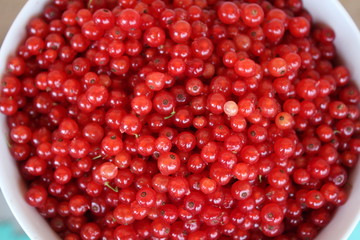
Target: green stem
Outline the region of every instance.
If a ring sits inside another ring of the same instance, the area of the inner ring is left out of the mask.
[[[115,192],[117,193],[119,190],[117,186],[115,188],[111,186],[109,182],[105,182],[105,186],[109,188]]]
[[[168,119],[174,116],[176,112],[174,108],[173,110],[169,116],[165,117],[164,118],[164,119]]]
[[[88,3],[87,8],[88,6],[89,10],[92,3],[93,0],[89,0]]]

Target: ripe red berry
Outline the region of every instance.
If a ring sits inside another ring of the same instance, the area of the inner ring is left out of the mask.
[[[274,142],[274,151],[277,156],[281,158],[287,158],[291,157],[294,154],[295,150],[295,145],[293,141],[291,139],[287,138],[280,138]]]
[[[165,85],[165,78],[166,78],[165,74],[158,72],[150,72],[146,77],[146,83],[149,88],[153,91],[159,91],[163,89]]]
[[[239,20],[240,16],[240,10],[237,5],[231,2],[223,2],[220,6],[217,12],[218,16],[220,20],[221,21],[226,24],[231,24],[235,23]]]
[[[148,29],[147,29],[144,34],[144,43],[151,47],[159,47],[159,46],[164,44],[165,42],[165,33],[162,28],[156,27],[152,27]]]
[[[235,62],[234,69],[237,75],[238,75],[241,77],[251,77],[255,75],[256,74],[255,69],[255,63],[253,60],[246,58],[248,59],[242,59]]]
[[[263,223],[274,225],[277,225],[281,223],[284,217],[284,214],[282,209],[278,204],[274,203],[268,203],[270,204],[266,204],[261,210],[261,219]]]
[[[129,9],[129,8],[121,11],[117,18],[116,23],[124,30],[128,32],[131,31],[133,31],[139,27],[141,23],[141,21],[139,13],[133,9]]]
[[[289,22],[289,28],[290,32],[294,37],[298,37],[299,38],[304,37],[308,35],[310,31],[310,24],[308,20],[306,18],[302,17],[293,17]]]
[[[250,197],[252,193],[252,189],[251,185],[248,182],[244,181],[238,181],[234,183],[231,188],[231,192],[233,197],[238,200],[244,200]]]
[[[163,175],[168,175],[173,174],[178,171],[178,170],[180,167],[180,160],[178,155],[174,153],[170,152],[161,153],[158,159],[158,167],[160,171]]]

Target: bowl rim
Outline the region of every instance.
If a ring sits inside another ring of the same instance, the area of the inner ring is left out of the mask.
[[[36,209],[27,204],[24,198],[24,193],[26,192],[25,185],[18,171],[17,164],[14,164],[15,161],[10,153],[8,146],[8,127],[6,123],[6,116],[0,113],[0,151],[2,154],[2,166],[0,169],[0,187],[6,202],[15,218],[26,234],[34,240],[52,239],[56,240],[60,238],[50,227],[46,221],[36,210]],[[6,34],[0,50],[0,73],[1,79],[5,72],[5,68],[8,57],[14,55],[19,43],[24,39],[26,32],[24,23],[26,23],[32,18],[40,14],[44,6],[50,1],[46,0],[27,0],[17,15]]]
[[[356,61],[350,61],[358,58],[360,55],[360,34],[359,29],[349,14],[339,0],[302,0],[306,9],[309,11],[313,18],[315,23],[319,22],[331,26],[335,33],[336,37],[334,43],[337,50],[337,54],[344,66],[348,68],[351,74],[353,83],[360,89],[360,68],[357,66]],[[327,226],[321,230],[316,238],[317,240],[340,239],[347,240],[360,220],[360,207],[354,207],[358,205],[357,199],[360,199],[360,165],[359,163],[351,170],[348,182],[350,186],[352,186],[349,192],[349,199],[344,205],[339,207],[334,214],[333,218]],[[315,11],[318,13],[314,15],[315,9],[323,9],[320,11]],[[307,7],[310,5],[314,6],[311,8]],[[330,16],[337,16],[335,17],[329,17]],[[336,217],[337,221],[334,221]]]

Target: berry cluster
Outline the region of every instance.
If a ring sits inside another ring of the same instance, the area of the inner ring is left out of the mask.
[[[329,27],[312,25],[311,15],[303,9],[301,0],[240,0],[234,1],[192,0],[51,0],[38,17],[33,18],[26,27],[27,37],[7,63],[7,73],[2,79],[0,103],[0,111],[8,116],[10,149],[29,188],[25,197],[27,202],[37,209],[59,236],[67,240],[187,239],[191,240],[242,239],[311,240],[329,222],[335,209],[346,202],[348,195],[345,189],[350,169],[356,165],[360,151],[360,139],[356,137],[360,132],[359,91],[351,81],[347,68],[338,64],[334,44],[335,33]]]

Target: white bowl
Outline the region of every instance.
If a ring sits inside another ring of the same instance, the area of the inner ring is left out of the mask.
[[[30,207],[24,200],[25,185],[19,173],[16,165],[7,147],[7,140],[8,130],[5,116],[0,115],[0,151],[2,154],[0,173],[0,187],[10,208],[17,220],[29,237],[33,240],[37,240],[60,239],[57,235],[37,212],[34,208]],[[346,65],[349,69],[352,75],[352,79],[360,86],[360,67],[358,67],[360,52],[360,34],[355,24],[349,15],[340,3],[336,0],[303,0],[305,8],[311,13],[315,22],[325,23],[333,28],[336,33],[336,38],[335,42],[337,50]],[[346,204],[338,209],[334,217],[327,227],[322,230],[316,240],[334,240],[347,239],[359,221],[360,217],[360,210],[358,200],[360,197],[360,166],[358,165],[354,170],[349,180],[352,186],[350,196]],[[14,54],[18,45],[23,39],[25,35],[25,27],[28,21],[34,16],[40,13],[48,0],[28,0],[15,20],[6,36],[0,51],[0,77],[4,73],[6,61],[9,56]]]

